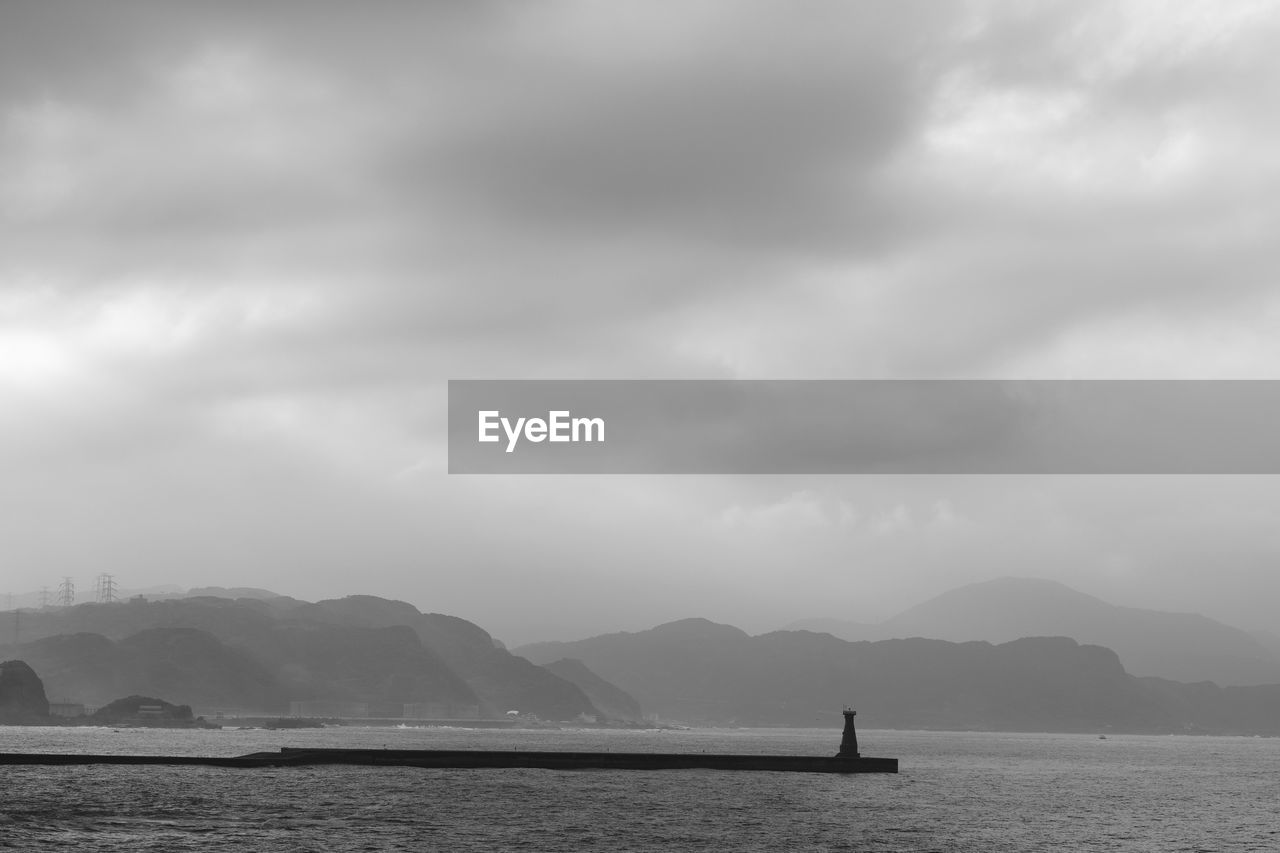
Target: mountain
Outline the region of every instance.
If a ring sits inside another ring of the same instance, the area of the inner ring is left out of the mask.
[[[1187,682],[1210,681],[1224,685],[1248,685],[1280,683],[1280,655],[1248,633],[1198,614],[1166,612],[1116,606],[1048,579],[1006,578],[955,588],[874,626],[837,620],[807,620],[787,626],[794,629],[821,630],[847,640],[875,640],[916,636],[960,642],[974,640],[1001,643],[1026,636],[1068,636],[1084,644],[1102,645],[1115,651],[1129,673]]]
[[[594,673],[579,660],[564,658],[543,666],[557,676],[573,683],[582,689],[594,706],[611,719],[637,722],[643,719],[641,706],[632,696]]]
[[[491,715],[515,710],[554,720],[570,720],[582,714],[595,716],[599,713],[579,687],[522,658],[512,654],[480,627],[461,618],[439,614],[423,614],[408,603],[361,595],[322,601],[307,607],[306,614],[318,620],[333,620],[343,624],[375,626],[403,625],[412,629],[424,645],[462,677]]]
[[[268,590],[252,587],[237,587],[227,588],[215,586],[194,588],[185,593],[189,597],[204,597],[208,596],[233,599],[242,598],[250,598],[266,600],[283,597],[279,594]]]
[[[192,726],[196,724],[191,707],[186,705],[175,705],[159,698],[137,695],[132,695],[111,702],[97,709],[91,716],[97,724],[115,724],[124,723],[166,726]]]
[[[267,669],[243,652],[226,646],[212,634],[191,628],[160,628],[144,630],[117,642],[92,632],[49,636],[22,646],[19,652],[43,678],[47,693],[59,701],[74,700],[95,707],[132,693],[180,697],[182,703],[214,708],[238,707],[259,710],[287,707],[288,697]]]
[[[589,669],[633,695],[646,709],[683,722],[749,725],[836,725],[845,703],[857,708],[860,722],[869,727],[984,729],[1002,730],[1280,733],[1280,687],[1224,688],[1134,677],[1125,671],[1114,651],[1063,637],[1027,637],[1000,644],[978,641],[961,643],[919,638],[856,643],[808,631],[780,631],[753,637],[732,627],[692,618],[640,632],[610,634],[568,643],[538,643],[516,650],[537,663],[569,657],[581,660]]]
[[[1259,629],[1249,630],[1249,635],[1261,646],[1280,659],[1280,635],[1269,631]]]
[[[90,604],[29,612],[0,614],[6,639],[19,630],[21,643],[10,648],[42,672],[57,698],[94,703],[133,693],[164,696],[205,710],[228,709],[285,713],[293,701],[366,702],[375,715],[399,716],[405,704],[433,705],[432,714],[499,716],[512,709],[553,721],[600,714],[578,686],[505,650],[482,628],[457,617],[422,613],[408,603],[362,596],[311,603],[281,596],[229,598],[198,596],[157,601],[131,600],[122,603]]]
[[[697,697],[703,694],[707,678],[713,684],[736,677],[730,670],[732,658],[748,635],[735,627],[714,623],[704,619],[688,619],[666,624],[645,632],[608,634],[577,643],[541,643],[517,648],[515,652],[537,663],[549,664],[564,658],[579,660],[591,671],[634,697],[642,707],[691,721],[729,720],[735,716],[732,710],[719,705],[704,707]]]
[[[193,588],[188,590],[176,585],[169,584],[138,588],[118,588],[114,590],[115,599],[122,602],[137,598],[152,601],[168,600],[202,596],[213,596],[225,598],[260,598],[265,599],[278,597],[278,594],[268,590],[251,587],[236,587],[228,588],[216,586]],[[58,607],[55,596],[47,589],[40,591],[34,590],[23,593],[9,594],[6,609],[18,608],[34,610],[41,609],[47,605]]]
[[[7,660],[0,663],[0,725],[39,723],[47,722],[49,718],[49,705],[42,681],[33,668],[24,660]]]
[[[828,617],[796,620],[782,627],[781,630],[807,631],[818,633],[828,633],[841,639],[852,641],[894,639],[892,631],[878,624]]]

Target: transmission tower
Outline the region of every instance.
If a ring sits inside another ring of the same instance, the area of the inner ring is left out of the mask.
[[[42,587],[39,594],[40,608],[45,609],[49,606],[51,598],[50,592],[48,587]]]
[[[101,573],[96,577],[95,585],[96,601],[99,603],[112,603],[117,601],[116,594],[116,584],[113,575],[106,573]]]
[[[74,604],[75,598],[75,591],[73,579],[69,576],[65,576],[58,588],[58,601],[63,606],[70,606]]]

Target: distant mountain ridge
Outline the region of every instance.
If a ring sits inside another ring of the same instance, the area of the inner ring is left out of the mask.
[[[537,663],[572,657],[637,698],[646,709],[679,722],[748,725],[838,725],[841,707],[853,703],[863,724],[869,727],[1046,731],[1212,732],[1280,735],[1280,685],[1224,688],[1129,675],[1112,650],[1062,637],[1027,637],[1000,644],[923,639],[847,642],[825,633],[780,631],[756,636],[702,619],[686,619],[639,632],[607,634],[573,642],[536,643],[515,650]]]
[[[1211,681],[1221,685],[1251,685],[1280,683],[1280,655],[1256,636],[1198,614],[1176,613],[1116,606],[1048,579],[1005,578],[958,587],[906,610],[878,625],[831,619],[808,619],[790,623],[785,629],[821,631],[850,641],[921,637],[959,642],[974,641],[1001,643],[1028,636],[1068,636],[1083,644],[1099,644],[1115,651],[1129,673],[1186,682]]]
[[[594,673],[579,660],[565,658],[551,663],[545,664],[544,668],[580,687],[597,708],[608,716],[621,720],[638,721],[643,718],[642,706],[634,697]]]
[[[397,717],[406,705],[422,704],[441,716],[500,716],[513,709],[549,720],[573,720],[581,715],[605,716],[576,684],[505,650],[482,628],[457,617],[422,613],[410,604],[365,595],[310,603],[282,596],[229,598],[199,596],[150,602],[137,600],[23,612],[16,626],[16,613],[0,614],[5,639],[20,629],[22,642],[0,647],[0,656],[26,660],[39,672],[55,698],[95,704],[132,693],[165,696],[204,711],[222,708],[287,714],[291,701],[358,702]]]
[[[208,596],[227,598],[251,598],[268,599],[282,597],[279,593],[257,587],[233,587],[209,586],[186,589],[180,586],[170,584],[139,588],[117,588],[114,592],[115,601],[124,601],[138,597],[150,601],[156,601]],[[39,609],[47,604],[58,607],[57,598],[47,590],[41,591],[32,591],[10,594],[7,602],[10,608]],[[86,600],[79,603],[95,603]]]

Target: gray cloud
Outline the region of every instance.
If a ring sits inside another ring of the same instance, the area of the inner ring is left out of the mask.
[[[883,207],[884,199],[863,198],[876,170],[902,139],[919,110],[919,93],[911,91],[907,57],[867,55],[878,46],[861,41],[815,53],[806,33],[746,34],[731,26],[717,40],[732,41],[732,51],[720,43],[670,64],[593,68],[589,66],[510,68],[510,78],[491,81],[478,93],[478,107],[438,144],[427,139],[392,176],[429,197],[442,189],[452,209],[538,232],[571,232],[577,238],[654,240],[674,245],[728,242],[747,250],[838,244],[843,252],[871,239],[885,224],[864,207]]]
[[[1144,484],[1062,480],[762,481],[472,482],[443,476],[444,379],[471,377],[881,378],[1000,376],[1276,376],[1280,298],[1275,289],[1277,18],[1268,7],[1118,3],[624,3],[254,4],[10,2],[0,9],[0,513],[12,585],[34,589],[63,573],[114,567],[127,583],[263,583],[310,596],[374,590],[534,636],[568,628],[521,605],[543,603],[557,615],[570,589],[631,625],[697,612],[771,627],[829,602],[874,615],[956,581],[1038,572],[1142,604],[1147,593],[1189,610],[1211,599],[1218,615],[1256,614],[1276,545],[1257,512],[1276,505],[1269,481],[1210,486],[1223,511],[1194,516],[1203,481]],[[1197,587],[1196,567],[1211,557],[1240,583]]]

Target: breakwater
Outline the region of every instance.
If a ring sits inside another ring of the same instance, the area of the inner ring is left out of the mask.
[[[402,766],[432,768],[503,768],[655,770],[699,769],[828,773],[897,773],[898,761],[892,758],[686,753],[575,752],[508,750],[441,750],[284,748],[276,752],[259,752],[238,757],[33,753],[0,753],[0,765],[174,765],[244,768],[330,765],[375,766]]]
[[[840,749],[836,756],[755,754],[732,754],[700,752],[661,753],[647,752],[445,749],[419,749],[292,747],[237,756],[196,756],[60,753],[0,753],[0,765],[157,765],[244,768],[331,765],[443,768],[534,768],[560,770],[613,769],[618,770],[665,770],[698,769],[822,773],[897,773],[898,759],[861,756],[854,723],[855,712],[846,708]]]

